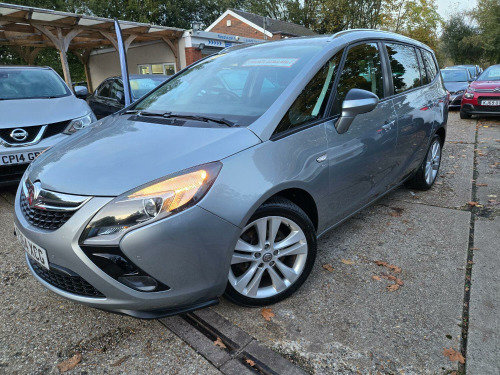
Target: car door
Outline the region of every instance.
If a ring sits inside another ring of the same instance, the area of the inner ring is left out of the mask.
[[[122,82],[118,79],[114,79],[111,83],[111,91],[109,99],[107,101],[106,112],[107,110],[108,114],[112,114],[118,111],[124,107],[124,90]]]
[[[102,118],[108,115],[107,105],[107,101],[111,93],[111,80],[106,80],[97,88],[93,96],[88,99],[88,103],[94,113],[98,119]]]
[[[388,59],[391,68],[394,108],[397,115],[397,121],[398,139],[396,152],[398,168],[398,179],[401,180],[414,171],[421,163],[426,153],[433,126],[434,118],[433,108],[435,104],[429,85],[423,85],[417,50],[413,45],[393,42],[385,42],[385,46]]]
[[[383,56],[380,52],[383,47],[379,42],[365,42],[353,45],[348,48],[342,70],[337,81],[336,92],[332,107],[331,113],[336,119],[340,116],[343,101],[349,90],[356,88],[366,90],[375,93],[379,98],[379,102],[376,108],[370,112],[356,116],[347,132],[339,134],[333,125],[327,127],[327,135],[328,145],[327,156],[330,174],[330,195],[329,200],[330,224],[333,225],[370,202],[396,184],[395,177],[396,162],[395,153],[397,138],[396,118],[391,100],[387,98],[388,94],[388,87],[384,82],[387,75],[387,67]]]

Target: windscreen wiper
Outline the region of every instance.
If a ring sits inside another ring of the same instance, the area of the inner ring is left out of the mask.
[[[143,111],[139,111],[138,114],[142,116],[154,116],[168,118],[176,118],[187,119],[204,122],[212,122],[225,125],[229,127],[232,127],[236,125],[235,123],[227,119],[214,117],[197,115],[187,115],[177,114],[170,112],[166,112],[162,113],[158,112]],[[137,113],[137,111],[128,111],[124,113]]]

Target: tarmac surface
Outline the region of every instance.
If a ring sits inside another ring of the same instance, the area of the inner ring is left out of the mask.
[[[157,374],[210,374],[279,373],[346,374],[450,374],[454,371],[477,375],[500,374],[500,290],[499,286],[500,247],[500,120],[460,120],[457,112],[451,112],[441,168],[436,184],[428,193],[401,188],[319,239],[318,257],[312,273],[302,288],[289,299],[269,307],[275,316],[265,321],[261,309],[241,308],[221,299],[221,305],[184,317],[145,321],[111,314],[79,305],[61,298],[45,289],[31,276],[26,265],[23,252],[12,233],[14,189],[0,189],[0,374],[56,374],[60,372],[57,366],[76,356],[82,360],[67,374]],[[210,327],[194,332],[192,327],[202,326],[208,320]],[[228,349],[213,343],[220,336]],[[286,362],[295,364],[294,370],[283,370]],[[184,323],[199,318],[200,322]],[[254,360],[262,367],[253,367]],[[466,361],[460,365],[461,354]]]

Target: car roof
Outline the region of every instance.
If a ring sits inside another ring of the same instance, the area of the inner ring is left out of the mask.
[[[137,79],[156,78],[162,78],[166,79],[170,77],[171,76],[166,75],[152,74],[129,74],[129,79]],[[122,79],[122,76],[120,75],[116,75],[118,76],[112,76],[105,79],[105,80],[114,79]]]
[[[50,70],[54,70],[50,67],[46,66],[34,66],[16,65],[10,65],[6,66],[0,66],[0,69],[36,69],[41,70],[39,69]]]

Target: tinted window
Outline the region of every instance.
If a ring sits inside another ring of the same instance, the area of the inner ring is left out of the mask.
[[[431,53],[425,50],[422,50],[422,53],[427,74],[431,82],[434,79],[437,74],[438,70],[438,69],[433,58]]]
[[[124,91],[123,86],[121,82],[116,79],[111,81],[110,88],[111,89],[110,96],[113,99],[120,101],[123,99],[124,95]]]
[[[49,69],[34,69],[30,68],[24,69],[17,69],[13,68],[3,69],[0,68],[0,100],[17,99],[44,98],[68,96],[70,92],[60,77],[53,71]]]
[[[342,54],[340,51],[326,64],[320,70],[311,80],[302,91],[292,105],[279,124],[274,133],[279,133],[291,129],[308,122],[319,118],[323,115],[330,95]],[[269,88],[265,81],[262,87],[263,93]]]
[[[340,113],[342,103],[349,90],[356,88],[366,90],[376,94],[380,98],[384,98],[383,81],[383,75],[379,51],[376,43],[369,43],[355,46],[349,49],[343,69],[337,86],[337,90],[334,107],[334,113]]]
[[[430,83],[430,79],[427,75],[423,61],[421,52],[418,48],[417,50],[417,54],[420,71],[421,79],[422,77],[422,84],[425,85],[429,83]]]
[[[478,79],[479,81],[492,80],[496,80],[494,81],[500,80],[500,65],[496,65],[488,68],[482,73]]]
[[[466,69],[458,70],[458,69],[456,70],[442,70],[441,73],[444,81],[447,82],[464,82],[468,81],[469,76]]]
[[[111,96],[110,83],[109,81],[105,81],[98,89],[97,95],[103,97],[109,97]]]
[[[392,72],[394,88],[394,93],[397,94],[421,86],[420,73],[415,48],[410,46],[398,44],[389,43],[386,45]]]

